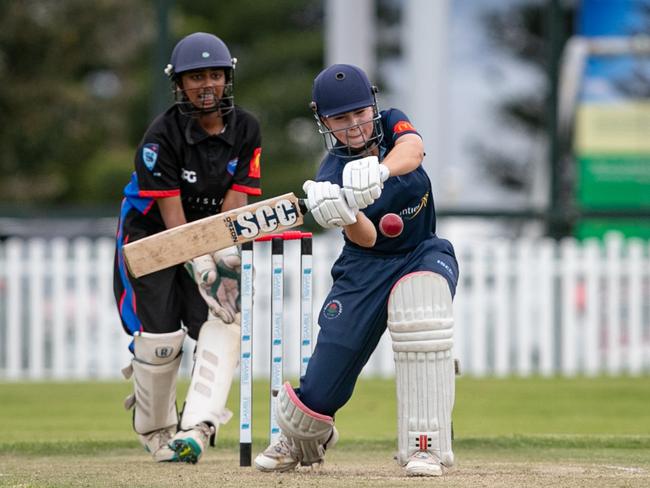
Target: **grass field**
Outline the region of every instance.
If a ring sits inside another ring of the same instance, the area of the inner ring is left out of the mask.
[[[301,472],[273,476],[238,467],[238,428],[236,418],[220,430],[218,448],[210,450],[198,466],[155,465],[141,449],[130,429],[130,414],[122,409],[121,401],[130,391],[130,383],[0,383],[0,486],[180,486],[278,486],[401,486],[423,482],[404,478],[393,460],[396,432],[394,383],[389,380],[362,380],[352,400],[337,416],[337,426],[342,435],[339,445],[328,454],[327,463],[319,473]],[[426,482],[441,486],[610,486],[623,487],[650,486],[650,378],[540,379],[472,379],[460,377],[457,382],[457,397],[454,415],[456,467],[443,478]],[[264,448],[268,425],[268,385],[259,382],[255,391],[254,439],[256,452]],[[229,406],[237,416],[238,392],[234,387]],[[183,398],[187,383],[180,385],[179,398]]]

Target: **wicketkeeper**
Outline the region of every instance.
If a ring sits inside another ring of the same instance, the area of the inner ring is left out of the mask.
[[[210,442],[214,443],[219,426],[231,417],[225,406],[239,352],[239,286],[240,258],[235,248],[196,258],[185,266],[179,265],[136,279],[129,275],[122,256],[122,245],[182,224],[245,205],[248,195],[260,195],[260,163],[261,141],[259,125],[252,115],[234,104],[233,94],[235,63],[225,43],[214,35],[200,32],[189,35],[177,43],[165,71],[173,85],[175,104],[155,119],[147,130],[136,152],[134,173],[125,189],[120,213],[114,275],[114,290],[124,330],[134,337],[130,347],[134,357],[124,375],[133,376],[134,394],[127,399],[126,407],[134,407],[133,427],[143,445],[156,461],[196,463]],[[176,380],[186,334],[197,341],[190,387],[179,419],[176,402]]]
[[[438,476],[453,465],[451,434],[451,415],[454,401],[453,326],[452,301],[458,278],[458,266],[451,243],[436,236],[435,214],[431,183],[421,164],[424,154],[422,139],[405,114],[397,109],[378,110],[373,87],[364,72],[356,66],[337,64],[322,71],[315,79],[311,106],[328,151],[315,178],[304,185],[311,213],[323,228],[342,227],[345,247],[332,269],[333,285],[318,317],[320,332],[306,372],[295,390],[287,382],[279,395],[276,415],[283,433],[278,440],[255,458],[255,465],[261,471],[288,471],[299,465],[322,464],[327,449],[334,445],[338,437],[333,416],[351,397],[357,379],[387,326],[392,337],[396,368],[398,412],[398,461],[408,475]]]

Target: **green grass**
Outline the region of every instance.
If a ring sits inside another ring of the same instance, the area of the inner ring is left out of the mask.
[[[617,378],[571,379],[553,378],[515,379],[459,380],[457,388],[457,400],[454,414],[457,419],[457,432],[459,436],[489,436],[511,434],[631,435],[650,435],[650,377],[634,378],[627,377]]]
[[[650,460],[650,377],[633,378],[519,379],[473,379],[460,377],[457,382],[457,394],[454,414],[455,444],[457,452],[483,452],[487,455],[505,450],[543,457],[542,451],[552,454],[556,450],[568,451],[621,449]],[[53,383],[0,383],[0,454],[91,454],[109,450],[140,449],[130,427],[131,413],[124,410],[120,402],[132,391],[128,382]],[[337,414],[336,422],[341,435],[340,449],[355,449],[365,445],[380,449],[394,449],[396,434],[395,386],[392,380],[364,380],[360,381],[352,401]],[[266,443],[268,424],[268,384],[261,382],[254,386],[254,436],[256,447]],[[234,448],[238,442],[237,408],[238,392],[236,383],[231,393],[229,406],[236,416],[219,432],[219,446]],[[188,383],[179,386],[179,398],[183,398]]]

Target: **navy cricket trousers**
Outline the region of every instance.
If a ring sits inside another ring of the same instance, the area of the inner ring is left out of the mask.
[[[387,316],[387,303],[391,289],[402,276],[418,271],[432,271],[446,278],[453,297],[458,279],[458,266],[452,245],[446,240],[435,237],[422,242],[409,254],[389,255],[376,255],[346,246],[332,268],[333,286],[325,301],[318,318],[320,328],[313,354],[309,362],[306,373],[300,380],[300,386],[296,391],[302,402],[314,411],[331,416],[347,402],[351,396],[359,374],[377,345],[386,328]]]

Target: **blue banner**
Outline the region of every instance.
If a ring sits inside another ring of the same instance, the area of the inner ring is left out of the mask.
[[[584,36],[610,36],[633,35],[649,31],[650,0],[582,0],[577,22],[577,34]]]

